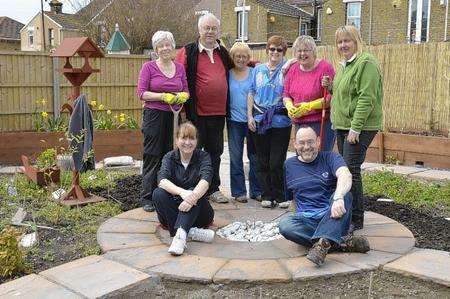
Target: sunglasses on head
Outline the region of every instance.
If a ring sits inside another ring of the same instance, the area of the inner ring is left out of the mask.
[[[278,48],[273,47],[269,48],[270,53],[271,52],[275,52],[275,51],[280,53],[283,52],[283,48]]]

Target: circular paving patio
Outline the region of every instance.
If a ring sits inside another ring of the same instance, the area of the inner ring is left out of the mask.
[[[401,224],[387,217],[371,212],[365,213],[365,228],[357,233],[368,237],[372,249],[368,254],[348,253],[334,253],[327,255],[326,263],[321,267],[317,267],[306,259],[306,248],[284,239],[258,243],[230,241],[216,236],[213,243],[188,242],[188,248],[182,257],[174,257],[166,252],[171,241],[168,232],[160,227],[155,213],[148,213],[139,208],[121,214],[109,219],[101,225],[97,233],[97,238],[106,258],[119,262],[148,273],[155,273],[165,278],[184,281],[195,281],[207,283],[250,282],[281,282],[369,270],[376,268],[402,256],[413,248],[415,240],[411,232]],[[257,201],[250,201],[247,205],[234,202],[226,204],[213,204],[215,212],[214,229],[222,227],[232,222],[250,220],[275,221],[291,211],[280,209],[262,209]]]

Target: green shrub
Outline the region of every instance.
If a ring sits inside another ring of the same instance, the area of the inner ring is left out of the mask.
[[[4,228],[0,234],[0,277],[10,277],[24,272],[26,269],[24,257],[24,254],[20,248],[17,239],[19,235],[18,231],[12,228]]]

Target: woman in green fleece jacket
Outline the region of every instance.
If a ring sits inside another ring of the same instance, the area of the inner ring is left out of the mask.
[[[361,178],[361,165],[365,159],[367,149],[377,133],[382,127],[382,78],[378,62],[373,55],[362,51],[362,41],[358,30],[353,26],[346,25],[337,29],[335,36],[336,45],[339,55],[342,59],[341,66],[338,70],[332,84],[325,78],[322,84],[331,90],[333,96],[331,107],[331,118],[333,127],[336,131],[338,150],[345,160],[352,175],[352,187],[351,191],[353,198],[352,225],[355,230],[363,228],[364,218],[363,193]]]

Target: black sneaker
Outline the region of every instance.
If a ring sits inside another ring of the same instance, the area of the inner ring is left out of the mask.
[[[341,245],[342,251],[346,252],[350,252],[365,253],[369,251],[370,251],[370,246],[369,242],[367,238],[363,236],[358,236],[352,235],[345,238],[345,243]]]
[[[324,238],[320,238],[318,242],[317,241],[309,251],[306,257],[309,260],[318,266],[321,266],[324,262],[324,261],[329,249],[331,248],[331,244],[328,240]]]
[[[147,212],[151,212],[155,211],[155,207],[153,203],[154,202],[148,202],[150,203],[146,203],[143,207],[143,210]]]

